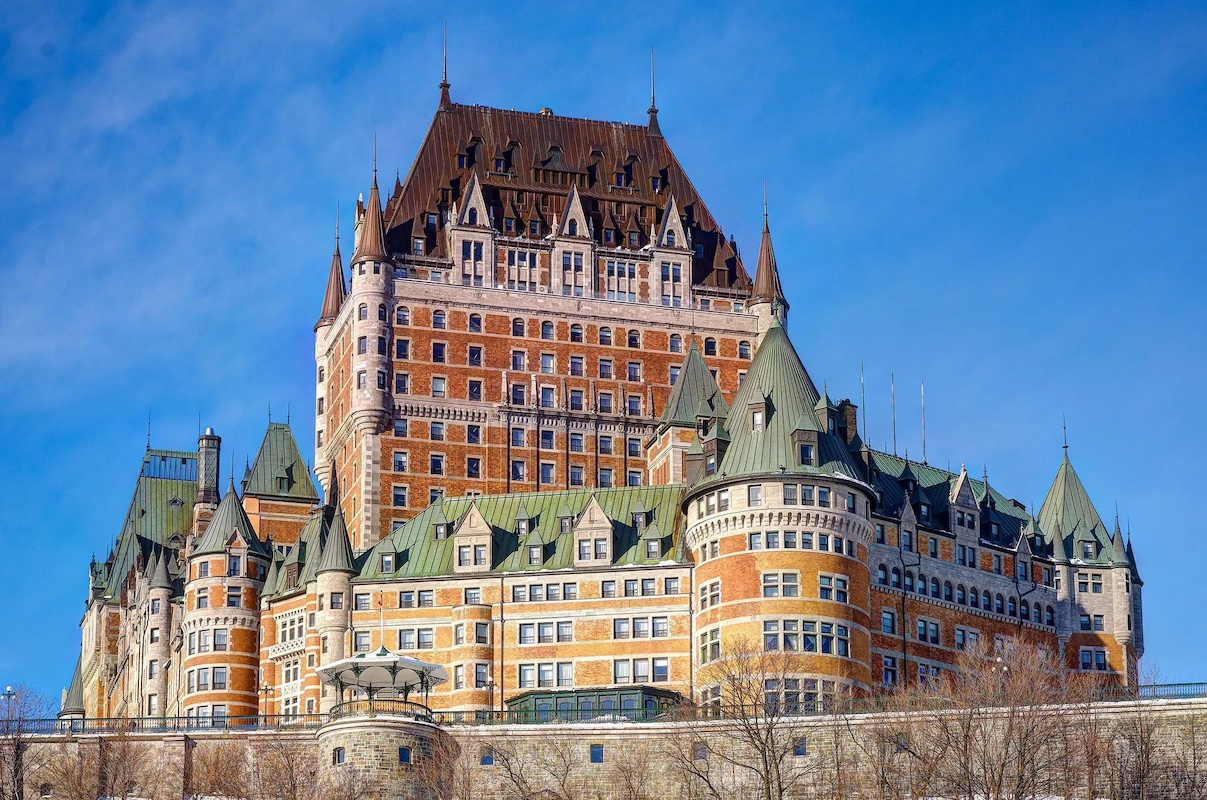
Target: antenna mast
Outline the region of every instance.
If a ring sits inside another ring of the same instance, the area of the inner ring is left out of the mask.
[[[895,415],[895,374],[891,371],[890,376],[891,404],[892,430],[892,435],[893,455],[897,456],[896,418]]]
[[[924,379],[920,381],[921,391],[921,422],[922,444],[922,462],[925,466],[927,462],[926,447],[926,433],[925,410],[925,392]]]

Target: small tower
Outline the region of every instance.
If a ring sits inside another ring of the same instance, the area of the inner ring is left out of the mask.
[[[208,523],[217,507],[220,499],[218,487],[221,438],[215,434],[212,428],[207,427],[198,440],[197,483],[198,487],[193,506],[193,532],[200,534]]]
[[[328,387],[335,385],[327,380],[332,373],[333,361],[330,356],[331,343],[329,335],[343,307],[347,294],[339,245],[339,228],[337,219],[334,249],[320,316],[315,326],[316,396],[315,473],[321,485],[327,486],[330,479],[329,461],[325,456],[328,414],[331,410],[327,405],[336,398],[328,398]]]
[[[766,200],[764,198],[764,223],[749,309],[758,316],[758,333],[760,342],[770,327],[773,319],[786,326],[789,305],[784,297],[769,230]]]
[[[153,556],[154,562],[151,569],[148,590],[147,623],[148,633],[147,658],[157,663],[147,691],[155,696],[154,704],[160,715],[166,715],[169,695],[168,672],[167,667],[171,659],[172,605],[171,600],[173,585],[169,570],[169,561],[175,559],[175,552],[162,547],[157,554]],[[149,714],[152,703],[148,700],[143,704]]]
[[[316,566],[316,589],[318,596],[318,609],[316,619],[316,626],[323,645],[320,666],[346,658],[347,633],[350,627],[351,579],[355,573],[352,550],[342,510],[336,505],[328,534]],[[320,698],[320,712],[326,713],[341,700],[338,695],[325,695]]]

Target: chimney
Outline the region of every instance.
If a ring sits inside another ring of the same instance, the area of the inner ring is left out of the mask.
[[[853,442],[858,432],[857,406],[852,403],[849,399],[843,399],[836,405],[843,421],[844,433],[845,442],[849,445]]]
[[[217,505],[220,500],[218,485],[219,462],[221,438],[214,433],[212,428],[206,428],[205,432],[198,440],[198,460],[197,475],[198,489],[194,505]]]

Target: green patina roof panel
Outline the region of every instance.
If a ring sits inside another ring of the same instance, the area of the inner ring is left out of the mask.
[[[317,502],[319,497],[305,461],[302,457],[289,425],[284,423],[270,423],[244,485],[244,494],[265,497],[279,497]]]

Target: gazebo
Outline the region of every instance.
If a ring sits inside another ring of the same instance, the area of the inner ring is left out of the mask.
[[[356,655],[319,668],[317,672],[324,683],[334,687],[342,699],[345,689],[356,689],[367,695],[367,705],[362,710],[360,701],[345,702],[332,711],[332,716],[341,716],[351,713],[389,713],[394,712],[431,717],[427,704],[430,688],[449,679],[444,666],[424,662],[411,657],[391,652],[382,646],[375,651]],[[416,690],[423,693],[424,705],[411,702],[410,697]]]

